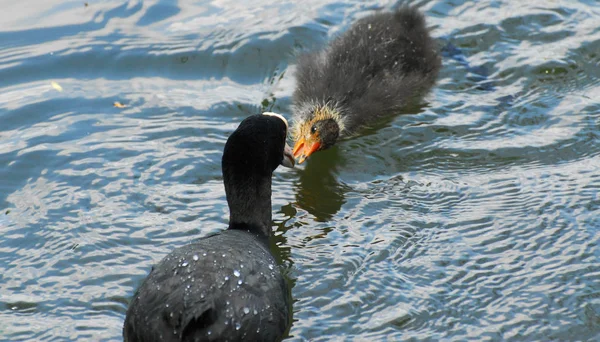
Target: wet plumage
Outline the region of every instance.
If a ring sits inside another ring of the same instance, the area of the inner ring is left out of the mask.
[[[434,84],[441,65],[441,59],[427,28],[423,15],[414,8],[404,7],[394,12],[379,12],[358,20],[350,29],[334,40],[323,50],[306,53],[299,56],[296,74],[297,85],[293,97],[294,126],[292,132],[295,141],[294,154],[302,162],[310,153],[331,147],[340,139],[348,136],[381,117],[398,111],[411,102],[420,99]],[[337,124],[319,128],[319,121],[332,120]]]

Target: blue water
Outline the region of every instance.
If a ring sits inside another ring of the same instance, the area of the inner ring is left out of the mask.
[[[293,283],[294,322],[289,339],[294,341],[364,340],[600,340],[600,3],[593,1],[437,1],[417,0],[445,54],[439,81],[421,108],[412,108],[353,139],[318,154],[295,170],[278,169],[274,177],[274,250]],[[394,1],[110,1],[3,1],[0,29],[0,339],[43,341],[119,341],[127,304],[151,266],[176,247],[225,227],[228,216],[220,172],[220,159],[225,140],[245,116],[267,109],[289,116],[295,56],[299,50],[321,46],[356,20],[379,8],[392,8]]]

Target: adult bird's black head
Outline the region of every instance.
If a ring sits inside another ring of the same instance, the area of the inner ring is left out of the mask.
[[[224,180],[226,196],[230,210],[230,228],[254,231],[269,236],[271,227],[271,180],[273,171],[280,165],[294,167],[294,159],[291,149],[286,144],[288,124],[284,117],[278,114],[266,112],[261,115],[254,115],[244,119],[229,138],[225,146],[222,161],[222,169]]]

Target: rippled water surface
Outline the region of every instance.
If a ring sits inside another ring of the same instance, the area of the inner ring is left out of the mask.
[[[600,332],[600,4],[595,1],[422,1],[414,2],[424,11],[445,55],[439,81],[420,108],[411,108],[354,138],[315,156],[295,170],[279,169],[274,176],[274,250],[289,271],[295,305],[290,340],[326,341],[348,336],[363,340],[599,340]],[[151,267],[172,249],[225,227],[228,216],[220,172],[220,159],[225,140],[245,116],[268,108],[290,117],[290,97],[294,88],[294,62],[296,51],[321,46],[355,20],[379,8],[391,8],[395,2],[357,1],[87,1],[4,1],[0,26],[0,340],[120,340],[127,303]]]

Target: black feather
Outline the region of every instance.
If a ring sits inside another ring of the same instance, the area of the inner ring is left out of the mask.
[[[434,84],[441,65],[441,59],[427,28],[423,15],[415,8],[405,7],[393,12],[380,12],[366,17],[353,24],[348,31],[332,41],[328,47],[321,51],[310,52],[299,56],[296,74],[297,84],[293,97],[294,113],[298,121],[312,120],[311,106],[331,103],[340,110],[345,126],[340,135],[345,136],[371,121],[397,111],[426,93]]]

